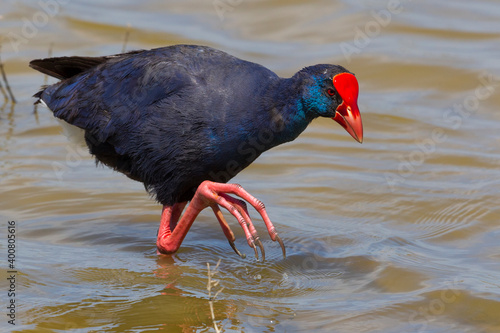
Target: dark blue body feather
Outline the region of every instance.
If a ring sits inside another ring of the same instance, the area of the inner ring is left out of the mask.
[[[169,47],[99,58],[53,58],[32,63],[32,67],[55,76],[64,77],[64,65],[43,70],[44,61],[53,61],[51,65],[65,62],[81,69],[72,69],[72,74],[58,83],[46,88],[37,95],[52,111],[56,117],[85,130],[85,138],[91,153],[101,162],[145,184],[146,188],[164,205],[190,200],[199,184],[205,180],[226,182],[250,164],[263,152],[277,145],[295,139],[316,116],[332,117],[338,104],[329,102],[322,89],[335,74],[348,71],[339,66],[319,65],[306,68],[290,79],[283,79],[261,65],[245,61],[208,47],[183,45]],[[80,65],[79,59],[88,60]]]

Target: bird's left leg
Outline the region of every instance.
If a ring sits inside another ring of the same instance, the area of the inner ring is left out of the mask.
[[[235,242],[235,238],[234,234],[230,228],[223,215],[218,205],[212,205],[211,207],[215,215],[218,220],[225,235],[230,245],[237,255],[238,255],[243,258],[246,258],[246,255],[241,253],[236,247],[234,243]]]
[[[236,208],[239,213],[243,218],[249,231],[253,238],[255,243],[261,250],[262,256],[265,261],[265,251],[261,241],[260,240],[257,232],[251,220],[248,212],[246,203],[242,200],[234,198],[226,194],[221,193],[220,196],[227,200],[232,206]],[[222,228],[224,233],[235,253],[245,259],[246,255],[241,253],[236,247],[234,243],[235,239],[234,234],[230,228],[218,206],[219,205],[212,205],[211,207]],[[253,247],[256,253],[256,258],[258,255],[256,247]]]
[[[268,216],[263,203],[244,190],[240,185],[236,184],[214,183],[216,182],[205,181],[199,186],[198,191],[212,202],[211,207],[215,204],[226,208],[238,221],[245,233],[249,246],[253,248],[258,259],[256,245],[260,247],[264,259],[265,255],[263,246],[249,216],[246,206],[246,204],[243,200],[247,201],[251,206],[255,208],[262,218],[273,241],[277,241],[281,246],[283,253],[283,257],[286,257],[286,251],[283,243],[270,220]],[[233,249],[234,235],[230,230],[226,222],[218,217],[223,215],[218,213],[216,208],[214,211]],[[244,200],[236,199],[227,195],[232,194],[237,196]],[[235,250],[238,255],[239,251]],[[226,233],[226,228],[229,231]]]

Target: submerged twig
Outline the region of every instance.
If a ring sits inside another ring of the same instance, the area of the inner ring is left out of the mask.
[[[221,261],[221,259],[219,259],[213,271],[210,270],[210,265],[207,261],[207,267],[208,273],[207,271],[208,280],[207,287],[209,299],[209,303],[211,314],[212,321],[216,332],[220,333],[220,330],[217,325],[215,321],[215,317],[214,312],[213,303],[218,294],[224,290],[224,286],[220,289],[212,296],[212,288],[217,286],[219,284],[219,280],[212,279],[212,277],[216,275],[218,272],[217,270]]]
[[[129,22],[127,25],[127,29],[125,33],[124,42],[123,41],[122,53],[125,53],[127,44],[128,42],[131,28],[131,24]]]
[[[6,72],[5,74],[3,63],[1,59],[1,43],[0,45],[0,71],[4,81],[5,85],[6,88],[12,102],[12,103],[16,103],[17,102],[13,94],[7,79]],[[3,92],[4,94],[5,97],[5,92]],[[3,91],[3,86],[2,89]]]
[[[53,43],[52,41],[49,45],[48,54],[48,58],[52,58],[53,48]],[[45,73],[44,80],[44,85],[47,85],[48,84],[48,80],[49,76],[46,74]]]
[[[0,80],[0,90],[4,97],[4,102],[6,102],[10,99],[9,98],[6,91],[5,90],[2,83],[1,82]],[[0,41],[0,52],[1,50],[1,39]]]
[[[0,80],[0,90],[2,93],[4,97],[4,102],[7,102],[9,98]]]

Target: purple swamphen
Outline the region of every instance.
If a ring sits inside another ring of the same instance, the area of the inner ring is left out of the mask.
[[[61,80],[57,83],[46,87],[36,94],[37,102],[47,106],[56,117],[83,130],[85,141],[91,154],[100,162],[144,184],[146,189],[164,206],[156,243],[159,254],[169,254],[177,251],[198,214],[208,206],[213,210],[231,246],[238,255],[243,256],[234,245],[235,237],[218,206],[224,207],[236,218],[243,229],[248,243],[258,259],[257,245],[265,258],[264,249],[255,228],[250,219],[244,199],[260,213],[272,240],[280,242],[285,257],[285,247],[267,214],[263,203],[252,196],[239,185],[226,182],[249,165],[263,152],[275,146],[295,139],[317,117],[330,117],[347,130],[357,141],[362,142],[363,136],[362,122],[357,104],[358,83],[354,75],[341,66],[322,64],[304,68],[290,78],[281,78],[263,66],[242,60],[210,47],[190,45],[176,45],[150,50],[143,50],[102,57],[62,57],[34,60],[29,63],[32,68]],[[188,208],[182,213],[189,200]]]

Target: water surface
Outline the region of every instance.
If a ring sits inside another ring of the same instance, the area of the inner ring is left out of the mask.
[[[4,38],[1,56],[18,104],[0,104],[0,168],[1,258],[7,255],[7,220],[15,220],[17,236],[17,315],[15,328],[2,315],[2,327],[14,332],[214,332],[207,290],[207,266],[221,260],[216,278],[224,289],[215,299],[215,323],[226,332],[500,332],[500,238],[498,196],[500,189],[499,125],[500,75],[498,60],[500,36],[500,6],[493,0],[443,2],[427,1],[403,1],[395,8],[387,1],[166,1],[82,1],[60,2],[45,14],[39,2],[3,0],[0,21],[0,33]],[[234,179],[266,204],[270,216],[287,245],[288,257],[283,261],[280,248],[267,237],[263,222],[251,212],[266,249],[267,261],[256,262],[235,220],[227,216],[237,236],[237,246],[249,256],[243,261],[232,252],[212,213],[207,210],[197,219],[177,255],[158,258],[154,248],[161,207],[147,197],[142,185],[95,163],[85,150],[70,143],[48,110],[40,108],[34,113],[31,96],[45,82],[44,76],[28,68],[29,60],[52,55],[101,55],[121,52],[126,31],[130,31],[126,50],[185,43],[210,45],[250,61],[258,62],[286,77],[305,66],[318,63],[338,63],[355,72],[360,83],[359,103],[364,122],[365,142],[359,146],[342,128],[329,119],[317,119],[297,140],[269,151]],[[2,304],[6,304],[8,286],[2,278]],[[23,37],[13,43],[12,35]]]

